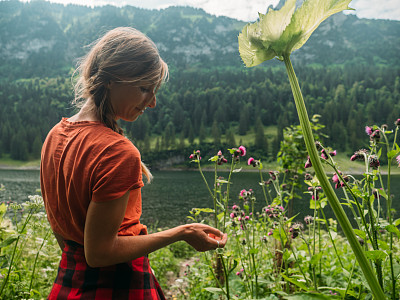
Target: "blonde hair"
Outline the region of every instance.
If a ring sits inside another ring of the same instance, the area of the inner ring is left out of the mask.
[[[78,73],[78,78],[74,87],[75,93],[74,105],[81,108],[88,99],[93,99],[94,105],[93,109],[102,123],[118,133],[124,135],[123,131],[116,121],[116,117],[111,104],[108,86],[110,82],[128,83],[134,86],[155,86],[155,93],[168,77],[168,66],[161,58],[155,44],[145,35],[136,29],[128,27],[119,27],[109,31],[102,37],[90,45],[90,50],[79,62],[74,74]],[[142,170],[149,183],[152,179],[152,175],[148,168],[142,163]]]

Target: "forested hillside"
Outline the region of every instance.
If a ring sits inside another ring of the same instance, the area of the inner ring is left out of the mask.
[[[0,1],[0,148],[0,153],[16,159],[26,159],[38,157],[41,145],[49,129],[64,116],[74,113],[70,103],[73,96],[71,77],[77,59],[85,53],[87,45],[109,29],[118,26],[133,26],[144,32],[154,40],[171,70],[170,81],[160,90],[156,109],[147,111],[137,122],[123,124],[127,133],[143,148],[158,152],[204,141],[208,136],[214,144],[239,142],[238,138],[254,131],[256,137],[250,146],[254,149],[262,148],[268,156],[274,157],[283,127],[298,122],[286,73],[279,61],[271,61],[251,69],[244,68],[238,53],[237,36],[245,23],[224,17],[211,16],[201,10],[185,7],[174,7],[162,10],[147,10],[130,7],[117,8],[110,6],[91,8],[73,5],[64,6],[41,1],[26,3],[15,1]],[[360,19],[352,15],[338,14],[323,23],[302,49],[293,53],[293,60],[310,114],[320,114],[322,123],[326,125],[327,144],[337,149],[351,151],[365,143],[363,127],[367,124],[392,124],[400,115],[400,22]],[[276,134],[266,137],[263,131],[265,126],[277,126]]]

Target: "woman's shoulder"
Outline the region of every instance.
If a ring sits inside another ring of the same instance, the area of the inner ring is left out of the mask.
[[[100,122],[70,122],[66,119],[63,119],[59,124],[68,135],[70,140],[75,146],[82,147],[82,150],[87,151],[92,151],[96,153],[114,152],[125,153],[136,156],[140,155],[138,150],[128,138],[114,131]]]

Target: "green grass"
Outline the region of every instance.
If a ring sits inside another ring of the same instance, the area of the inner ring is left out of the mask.
[[[15,160],[11,158],[9,154],[3,154],[0,158],[0,168],[39,168],[40,166],[40,159],[36,159],[25,161]]]

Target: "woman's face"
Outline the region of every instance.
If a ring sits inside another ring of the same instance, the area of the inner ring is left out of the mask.
[[[136,87],[125,83],[121,83],[111,82],[109,86],[111,102],[117,119],[122,119],[126,121],[134,121],[144,112],[147,107],[154,108],[156,105],[156,98],[153,86]]]

